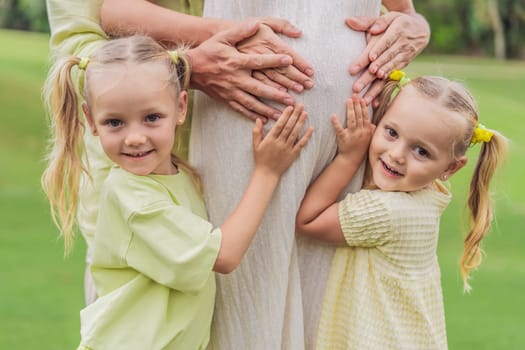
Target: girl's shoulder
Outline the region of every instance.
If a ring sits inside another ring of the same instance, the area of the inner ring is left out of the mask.
[[[101,195],[101,200],[110,201],[121,207],[127,212],[138,212],[147,207],[154,205],[156,206],[161,205],[165,206],[178,205],[189,207],[194,211],[200,212],[205,212],[201,194],[196,187],[189,174],[180,169],[179,174],[169,175],[151,175],[141,176],[130,173],[118,167],[113,167],[110,172],[103,185]]]
[[[157,176],[153,175],[141,176],[132,174],[119,167],[115,166],[111,170],[103,185],[102,189],[101,198],[108,200],[113,200],[124,203],[132,209],[147,206],[148,204],[160,201],[174,201],[173,193],[176,191],[176,175]]]
[[[393,208],[410,210],[413,208],[435,207],[444,210],[451,200],[451,193],[442,185],[439,187],[431,187],[411,192],[389,192],[378,189],[363,189],[353,194],[349,194],[352,196],[368,197],[383,203],[388,207]]]

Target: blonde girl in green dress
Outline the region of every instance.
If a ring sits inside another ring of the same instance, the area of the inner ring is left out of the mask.
[[[176,129],[185,122],[187,107],[187,87],[190,71],[183,51],[169,51],[148,36],[133,36],[107,42],[87,57],[68,57],[58,60],[52,68],[46,83],[45,94],[51,118],[51,143],[47,167],[42,178],[43,189],[49,198],[53,217],[65,239],[66,251],[71,250],[81,174],[87,171],[82,161],[84,124],[80,109],[85,116],[91,133],[98,137],[105,153],[114,164],[101,189],[98,216],[94,240],[91,270],[99,299],[81,311],[81,349],[204,349],[208,344],[215,297],[215,277],[213,272],[229,273],[237,267],[255,234],[281,177],[309,140],[313,130],[309,128],[300,136],[307,117],[302,106],[288,107],[273,128],[263,138],[263,123],[257,119],[252,135],[254,166],[251,178],[235,209],[219,228],[209,223],[199,188],[198,176],[192,168],[173,153]],[[84,84],[81,102],[77,97],[72,72],[80,69]]]
[[[439,265],[436,253],[440,217],[452,197],[441,181],[447,180],[467,163],[466,151],[470,146],[481,142],[481,151],[471,182],[468,204],[471,225],[465,240],[461,269],[465,288],[469,290],[468,273],[481,264],[480,243],[488,230],[492,219],[492,208],[489,193],[489,185],[495,171],[505,157],[507,141],[499,132],[485,129],[479,122],[476,104],[467,90],[459,84],[440,77],[425,76],[409,81],[402,72],[395,71],[384,89],[372,124],[364,102],[355,96],[347,102],[346,128],[342,127],[334,115],[333,121],[338,143],[338,153],[334,160],[308,189],[296,218],[298,233],[347,247],[338,248],[333,259],[324,299],[316,349],[419,349],[447,349],[447,344]],[[339,201],[339,197],[368,154],[368,158],[363,189]]]

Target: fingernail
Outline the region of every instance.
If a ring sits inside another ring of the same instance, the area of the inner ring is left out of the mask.
[[[283,56],[281,59],[281,63],[287,65],[293,64],[292,63],[293,61],[291,57],[289,56]]]
[[[368,96],[367,96],[364,98],[366,105],[369,105],[371,101],[371,98]]]
[[[372,61],[373,61],[377,59],[377,54],[375,53],[371,53],[370,56],[369,56]]]
[[[375,74],[377,71],[378,67],[375,65],[371,65],[369,69],[372,74]]]
[[[361,91],[363,88],[364,87],[362,83],[357,83],[359,84],[355,84],[357,85],[355,86],[358,91]]]
[[[276,120],[280,118],[281,114],[279,113],[277,113],[273,115],[273,119]]]
[[[385,76],[385,72],[383,70],[379,70],[378,72],[378,76],[381,78],[384,78]]]
[[[305,71],[305,74],[309,76],[312,76],[314,73],[313,69],[309,68],[308,67]]]
[[[312,80],[306,80],[304,83],[304,87],[308,89],[309,89],[313,88],[314,84]]]
[[[302,92],[304,89],[303,85],[299,84],[294,84],[293,86],[293,90],[297,92]]]
[[[290,105],[290,106],[294,104],[294,100],[291,98],[286,98],[285,97],[284,102],[286,105]]]
[[[361,69],[362,68],[358,65],[353,65],[352,67],[351,65],[350,72],[351,74],[355,74],[359,72]]]
[[[378,30],[380,27],[378,24],[374,24],[370,29],[372,31]]]
[[[290,24],[291,29],[297,33],[301,33],[301,29],[297,27],[294,25]]]

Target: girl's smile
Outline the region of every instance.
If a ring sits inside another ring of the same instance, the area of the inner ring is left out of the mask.
[[[106,69],[102,72],[92,72],[91,78],[97,86],[105,86],[104,92],[88,94],[89,108],[84,103],[83,108],[93,133],[99,136],[104,151],[112,161],[124,169],[136,175],[161,174],[165,175],[176,173],[171,156],[175,138],[175,128],[184,122],[185,116],[187,96],[186,92],[181,92],[179,96],[174,95],[175,89],[169,88],[166,78],[169,74],[166,68],[161,63],[144,65],[139,64],[115,65],[114,69]]]
[[[369,162],[373,183],[384,191],[400,191],[409,192],[421,189],[431,184],[435,179],[448,177],[457,171],[463,160],[454,158],[452,148],[457,131],[450,125],[456,125],[458,116],[431,100],[422,96],[411,85],[403,89],[382,118],[374,133],[369,150]]]

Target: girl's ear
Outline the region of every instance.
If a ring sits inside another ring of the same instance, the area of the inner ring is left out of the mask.
[[[82,109],[86,119],[88,122],[90,128],[93,135],[97,136],[98,134],[94,121],[90,113],[89,108],[86,102],[84,101],[82,104]]]
[[[445,181],[462,168],[467,164],[467,158],[466,156],[462,156],[457,159],[453,160],[449,165],[447,169],[441,174],[439,178],[444,181]]]
[[[178,98],[178,108],[177,125],[182,125],[184,122],[186,118],[187,112],[188,96],[187,91],[181,91]]]

